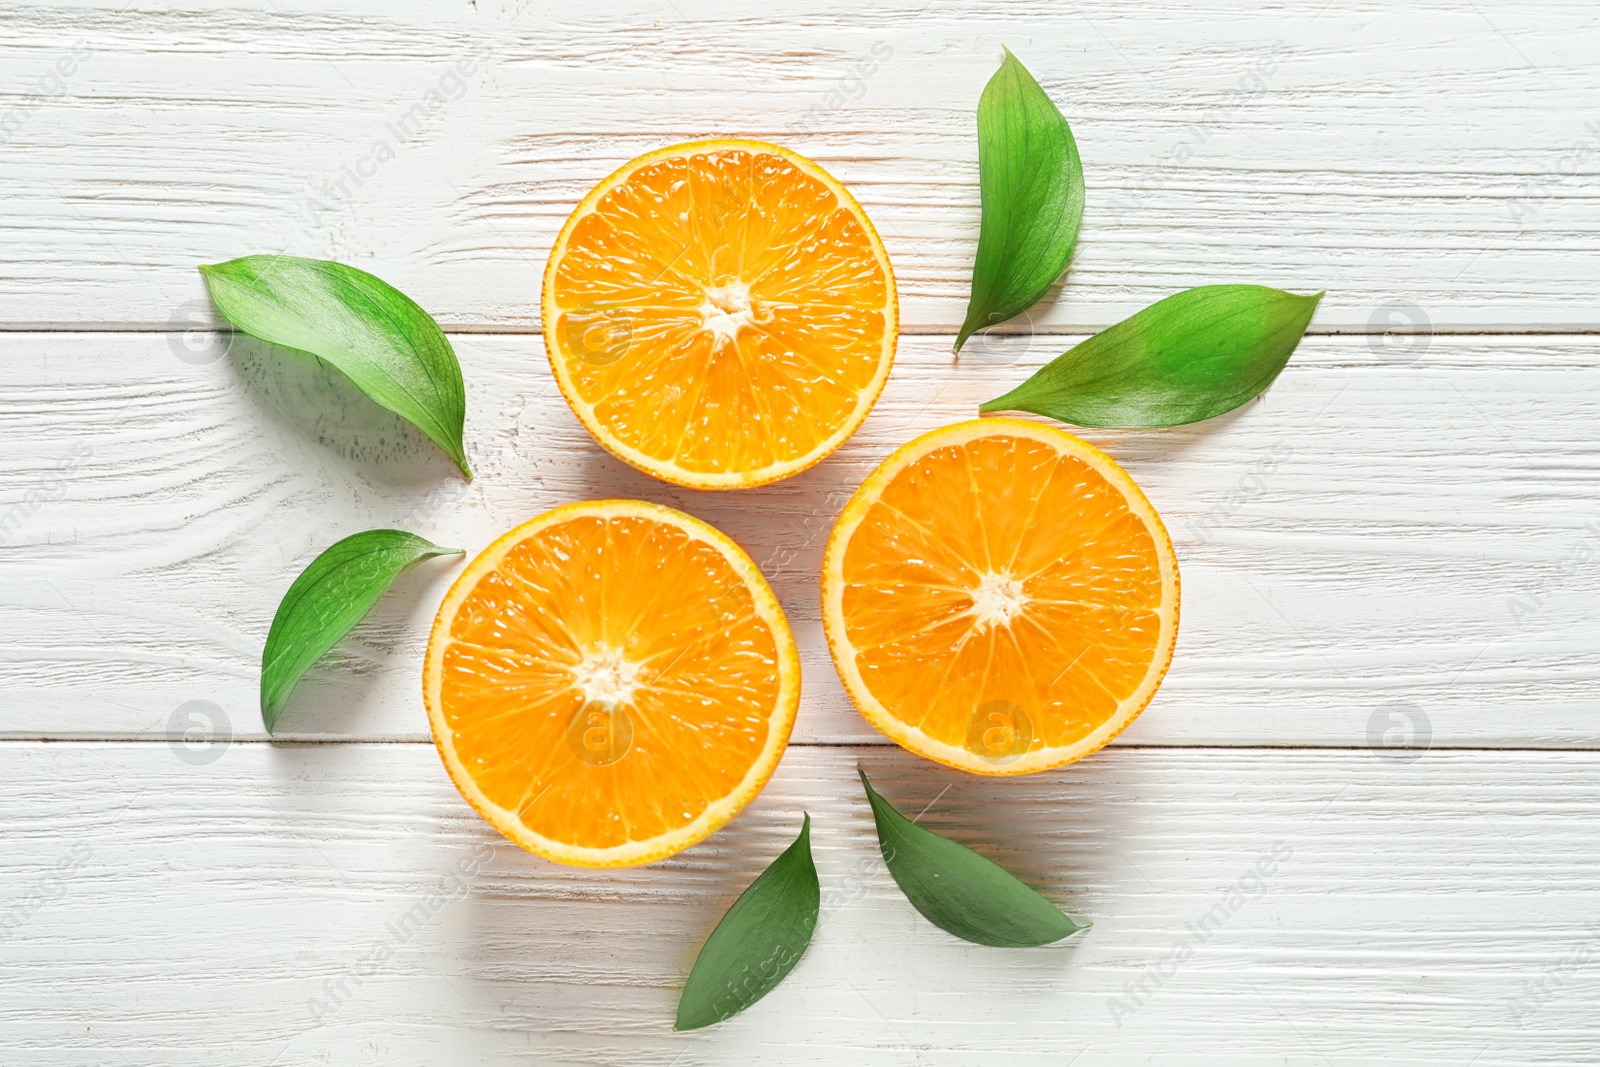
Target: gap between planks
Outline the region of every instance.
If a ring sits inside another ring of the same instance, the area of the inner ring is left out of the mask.
[[[1272,744],[1183,743],[1179,744],[1137,743],[1108,745],[1102,752],[1154,751],[1173,753],[1208,751],[1249,752],[1298,752],[1338,754],[1387,751],[1369,745],[1329,745],[1298,743]],[[228,739],[227,745],[264,745],[284,748],[371,745],[432,745],[432,738],[368,736],[364,737],[316,737],[282,738],[241,737]],[[109,734],[70,737],[50,736],[0,737],[0,747],[40,744],[97,744],[172,745],[178,738]],[[1433,744],[1421,752],[1478,753],[1569,753],[1600,752],[1600,744],[1522,745],[1510,746]],[[891,741],[838,741],[792,740],[785,747],[789,749],[891,749],[897,746]]]
[[[135,323],[0,322],[0,334],[48,333],[53,334],[147,334],[162,335],[177,332],[167,324]],[[1409,332],[1434,337],[1466,338],[1483,337],[1534,337],[1551,338],[1600,336],[1600,323],[1593,326],[1580,325],[1555,328],[1523,327],[1435,327]],[[542,336],[542,328],[494,325],[446,324],[442,330],[446,335],[479,336]],[[1056,324],[1029,332],[1034,337],[1080,337],[1102,331],[1113,324]],[[1391,331],[1379,328],[1361,329],[1347,327],[1307,328],[1305,337],[1382,336]],[[946,325],[901,325],[898,337],[956,337],[957,330]],[[996,329],[987,331],[991,336],[1016,336],[1018,331]],[[231,333],[221,328],[199,332]]]

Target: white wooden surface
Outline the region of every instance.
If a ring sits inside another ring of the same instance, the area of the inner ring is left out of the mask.
[[[907,337],[886,393],[860,432],[832,459],[794,480],[746,493],[698,493],[661,484],[611,459],[592,443],[555,390],[537,336],[456,336],[469,388],[469,452],[477,478],[468,486],[428,441],[324,372],[243,338],[211,365],[185,365],[157,334],[8,334],[23,357],[0,365],[0,395],[13,397],[0,447],[0,492],[22,499],[32,485],[51,488],[4,548],[12,632],[0,652],[7,682],[6,736],[164,737],[175,707],[195,699],[219,705],[237,737],[264,737],[256,705],[260,649],[278,601],[295,574],[332,540],[364,528],[395,525],[473,551],[516,523],[572,498],[641,497],[687,509],[735,536],[765,568],[796,628],[806,671],[797,740],[879,742],[837,682],[821,633],[817,575],[824,540],[845,498],[883,456],[918,432],[975,415],[976,406],[1074,340],[1037,338],[1014,364],[950,359],[948,337]],[[1430,718],[1435,745],[1593,746],[1600,734],[1593,693],[1600,670],[1600,563],[1574,564],[1585,551],[1600,562],[1600,361],[1592,337],[1436,338],[1414,366],[1384,364],[1361,337],[1310,338],[1268,396],[1241,412],[1198,427],[1157,433],[1092,433],[1130,468],[1165,517],[1179,549],[1186,601],[1170,679],[1123,743],[1364,745],[1373,711],[1395,700],[1415,704]],[[287,735],[427,740],[417,686],[428,623],[457,562],[438,561],[409,576],[366,623],[298,688],[281,727]]]
[[[1589,4],[1092,2],[768,3],[746,10],[694,0],[602,4],[112,1],[7,7],[0,15],[0,345],[0,1064],[1096,1064],[1593,1063],[1599,1060],[1600,838],[1600,304],[1600,22]],[[820,640],[814,568],[841,500],[880,457],[918,431],[961,418],[1082,336],[1179,287],[1231,279],[1329,292],[1310,337],[1266,398],[1212,424],[1162,433],[1096,433],[1151,493],[1180,547],[1186,602],[1176,661],[1158,701],[1115,747],[1067,771],[1010,783],[960,776],[885,746],[846,703]],[[502,845],[453,793],[426,738],[415,682],[427,621],[452,564],[417,570],[296,693],[282,744],[265,744],[254,699],[259,646],[281,591],[317,550],[354,529],[393,524],[470,549],[557,501],[636,495],[686,508],[730,532],[762,563],[795,623],[807,674],[795,743],[766,793],[721,835],[665,865],[608,875],[562,870]],[[712,133],[765,136],[811,154],[852,185],[885,235],[899,275],[907,336],[881,405],[844,451],[796,480],[743,495],[694,494],[651,482],[594,448],[553,390],[537,336],[536,282],[554,231],[589,183],[646,147]],[[469,383],[470,486],[423,439],[317,368],[216,332],[194,264],[278,250],[355,262],[402,286],[450,327]],[[949,357],[978,226],[973,106],[1004,42],[1020,54],[1073,120],[1090,185],[1084,233],[1067,285],[1004,339]],[[933,826],[989,851],[1096,926],[1061,947],[1019,953],[962,945],[922,922],[886,880],[852,771],[858,759]],[[672,1036],[672,1004],[700,938],[797,825],[809,810],[829,908],[802,965],[769,999],[724,1027]],[[365,974],[384,932],[436,888],[447,901]],[[1243,880],[1247,899],[1183,961],[1181,939]]]
[[[535,330],[539,268],[562,220],[599,175],[659,144],[720,133],[783,140],[847,180],[885,235],[898,272],[908,328],[953,330],[961,320],[977,231],[974,102],[1006,42],[1066,108],[1083,154],[1089,196],[1080,249],[1065,294],[1034,317],[1049,327],[1102,327],[1176,288],[1231,279],[1328,292],[1317,328],[1364,329],[1378,310],[1401,299],[1421,306],[1437,328],[1600,327],[1591,284],[1600,229],[1594,175],[1599,168],[1592,5],[1578,0],[1486,6],[1452,0],[1310,0],[1266,7],[1244,3],[1005,0],[719,4],[701,0],[636,0],[587,5],[526,0],[228,3],[64,2],[7,8],[7,68],[19,95],[82,40],[92,51],[59,97],[31,114],[0,155],[0,188],[14,221],[0,232],[0,293],[6,321],[157,326],[204,293],[193,264],[266,249],[328,255],[373,268],[452,325]],[[418,124],[399,124],[419,104]]]
[[[5,943],[0,1019],[7,1066],[123,1063],[145,1067],[231,1063],[626,1064],[1127,1064],[1163,1057],[1190,1064],[1593,1062],[1600,900],[1600,757],[1588,752],[1433,752],[1413,762],[1353,751],[1111,750],[1071,771],[1000,782],[943,770],[893,748],[795,747],[753,808],[704,845],[648,870],[600,873],[556,867],[509,846],[460,802],[431,749],[418,745],[231,746],[206,766],[187,765],[162,743],[4,744],[8,883],[53,891]],[[854,768],[859,758],[887,795],[940,831],[983,846],[1095,925],[1064,944],[1040,950],[995,950],[960,942],[922,921],[884,871]],[[828,895],[816,938],[792,975],[758,1007],[717,1029],[673,1035],[675,999],[699,943],[740,889],[791,839],[805,810],[814,818],[814,851]]]

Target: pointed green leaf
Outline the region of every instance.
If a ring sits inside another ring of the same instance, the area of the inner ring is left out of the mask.
[[[1007,49],[1000,68],[983,90],[978,109],[981,226],[966,317],[954,346],[957,353],[972,333],[1015,316],[1036,302],[1065,271],[1077,238],[1084,202],[1083,172],[1075,140],[1066,119],[1018,59]]]
[[[859,772],[873,811],[881,850],[891,875],[916,909],[934,924],[965,941],[1000,947],[1031,947],[1055,942],[1088,926],[1075,922],[1044,897],[991,860],[904,817],[874,790],[863,771]]]
[[[334,366],[375,402],[417,426],[454,460],[468,480],[472,477],[464,451],[465,393],[460,365],[450,343],[433,318],[407,296],[371,274],[335,262],[287,256],[254,255],[200,268],[217,309],[240,331],[273,344],[313,354]]]
[[[1299,342],[1323,294],[1304,296],[1256,285],[1217,285],[1192,289],[1170,296],[1076,345],[1007,394],[980,405],[980,412],[1027,411],[1081,426],[1132,428],[1168,427],[1201,421],[1230,411],[1261,393],[1281,372]]]
[[[773,989],[793,969],[812,937],[820,910],[820,885],[810,849],[810,819],[806,814],[799,836],[737,899],[713,931],[697,957],[679,1003],[674,1030],[690,1030],[717,1023],[749,1007]]]
[[[261,712],[269,734],[273,731],[288,697],[304,673],[363,618],[404,570],[420,561],[436,556],[461,554],[462,550],[439,547],[408,532],[379,528],[352,535],[327,548],[295,579],[277,608],[263,652],[260,691]]]

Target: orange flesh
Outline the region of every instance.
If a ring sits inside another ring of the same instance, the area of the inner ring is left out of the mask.
[[[647,162],[600,198],[567,235],[550,287],[555,346],[577,400],[618,443],[691,475],[762,471],[802,461],[864,412],[875,397],[893,306],[892,282],[876,253],[877,239],[832,188],[782,155],[727,148]]]
[[[550,840],[585,849],[609,848],[656,838],[689,825],[714,801],[732,795],[765,749],[779,687],[778,650],[772,628],[759,618],[748,587],[717,549],[666,523],[631,517],[581,517],[544,528],[511,547],[495,568],[482,575],[455,611],[443,659],[439,703],[457,757],[492,804],[514,813],[525,827]]]
[[[843,557],[843,612],[848,640],[864,683],[889,712],[935,740],[987,757],[1014,739],[1022,750],[1071,746],[1105,723],[1145,680],[1160,640],[1162,585],[1157,547],[1149,528],[1129,509],[1126,498],[1085,461],[1030,438],[993,436],[934,449],[896,474],[856,528]],[[991,704],[1005,710],[999,735],[974,712]]]

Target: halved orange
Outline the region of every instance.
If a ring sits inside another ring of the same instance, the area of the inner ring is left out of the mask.
[[[782,609],[754,563],[735,543],[706,523],[665,506],[613,499],[558,507],[502,535],[471,562],[446,595],[432,629],[423,674],[424,697],[438,751],[457,788],[479,813],[516,844],[557,862],[590,867],[637,865],[665,858],[704,839],[734,817],[765,785],[786,746],[799,702],[800,674],[795,644]]]
[[[850,192],[817,164],[778,145],[726,138],[672,146],[640,156],[605,179],[580,202],[554,242],[543,280],[542,319],[546,351],[558,385],[576,415],[599,443],[618,458],[665,481],[704,490],[764,485],[802,471],[834,451],[863,421],[886,383],[897,343],[898,303],[890,261],[873,226]]]
[[[876,728],[903,747],[941,763],[981,774],[1021,774],[1063,765],[1099,749],[1123,730],[1148,704],[1170,665],[1179,616],[1179,573],[1171,541],[1156,511],[1130,477],[1104,452],[1061,430],[1015,418],[988,418],[953,425],[923,435],[895,452],[873,472],[846,505],[829,538],[821,581],[824,629],[838,672],[859,709]]]

